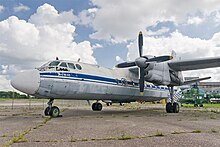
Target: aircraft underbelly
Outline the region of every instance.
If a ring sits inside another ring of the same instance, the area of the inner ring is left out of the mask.
[[[168,91],[162,90],[149,89],[145,89],[145,93],[142,97],[139,93],[139,88],[137,87],[118,85],[109,84],[103,83],[92,82],[76,80],[66,80],[60,79],[56,80],[46,79],[42,79],[41,82],[40,87],[36,95],[42,97],[66,99],[85,100],[135,100],[139,100],[150,101],[157,100],[168,97]]]

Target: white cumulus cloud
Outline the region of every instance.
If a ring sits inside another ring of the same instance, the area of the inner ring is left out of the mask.
[[[195,16],[199,12],[203,13],[207,15],[214,11],[219,9],[220,5],[219,1],[215,0],[210,1],[206,0],[196,0],[192,1],[188,0],[184,1],[168,0],[165,3],[164,0],[153,0],[155,1],[140,0],[136,1],[132,0],[91,0],[93,5],[97,7],[96,15],[93,19],[92,24],[92,28],[96,31],[90,35],[90,38],[110,41],[115,43],[126,42],[127,40],[134,39],[134,37],[140,30],[144,31],[149,26],[153,25],[157,22],[172,21],[176,24],[188,23],[188,16]],[[197,23],[200,21],[197,19],[192,22]]]
[[[31,9],[29,7],[22,4],[23,3],[18,3],[20,4],[18,5],[13,8],[14,12],[16,12],[27,11]]]
[[[0,13],[4,11],[4,9],[5,9],[3,5],[0,5]]]
[[[204,20],[202,18],[198,17],[189,17],[188,22],[187,20],[187,24],[192,24],[197,25],[203,22]]]
[[[22,20],[16,17],[17,16],[12,16],[0,22],[0,73],[1,77],[0,86],[1,84],[2,78],[7,78],[6,80],[11,79],[8,75],[12,75],[16,72],[22,70],[34,68],[49,60],[54,60],[56,56],[60,59],[72,60],[76,60],[80,58],[82,62],[96,64],[96,60],[93,56],[93,47],[89,41],[84,41],[77,43],[74,40],[75,31],[76,27],[72,24],[75,18],[75,17],[71,10],[67,12],[60,13],[52,6],[48,4],[44,4],[37,9],[37,12],[30,17],[29,21]],[[5,74],[7,73],[7,77]]]
[[[177,58],[181,57],[182,61],[184,59],[192,59],[208,57],[220,57],[220,32],[215,34],[210,40],[204,40],[197,38],[192,38],[183,35],[177,31],[172,33],[170,37],[144,37],[144,42],[143,51],[144,55],[152,55],[156,56],[165,55],[171,55],[172,50],[174,50],[177,54]],[[186,77],[187,76],[198,76],[200,77],[211,76],[213,81],[214,80],[220,79],[220,75],[216,73],[220,73],[220,68],[215,68],[217,69],[208,69],[193,71],[184,72]],[[138,56],[137,40],[133,42],[131,42],[128,46],[127,45],[128,49],[127,59],[132,61],[136,59],[139,55]]]

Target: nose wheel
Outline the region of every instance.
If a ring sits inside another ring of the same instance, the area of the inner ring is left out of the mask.
[[[52,106],[54,99],[50,99],[48,103],[47,102],[48,106],[48,108],[47,106],[44,112],[45,116],[57,117],[60,116],[60,111],[58,107],[56,106]]]

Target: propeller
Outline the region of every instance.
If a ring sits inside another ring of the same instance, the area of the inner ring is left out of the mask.
[[[162,56],[154,57],[149,59],[145,56],[142,56],[143,52],[143,36],[141,31],[140,30],[138,37],[138,42],[139,54],[139,58],[138,58],[134,61],[128,62],[124,62],[116,65],[117,68],[123,68],[137,66],[140,68],[139,81],[140,94],[143,95],[144,93],[144,80],[145,82],[144,78],[145,72],[144,70],[147,65],[146,63],[153,62],[162,62],[170,60],[174,57],[170,56]]]

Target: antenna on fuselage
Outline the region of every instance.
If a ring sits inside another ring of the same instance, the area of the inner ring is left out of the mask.
[[[58,56],[57,58],[56,56],[56,60],[59,60]]]
[[[77,62],[80,62],[80,58],[78,58]]]

